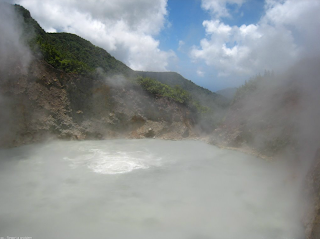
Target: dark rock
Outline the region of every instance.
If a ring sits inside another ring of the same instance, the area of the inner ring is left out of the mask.
[[[153,138],[155,135],[155,133],[152,128],[149,128],[147,132],[145,133],[145,137],[149,138]]]

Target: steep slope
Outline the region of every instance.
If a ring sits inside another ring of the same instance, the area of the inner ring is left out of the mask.
[[[131,137],[136,138],[151,137],[174,138],[191,137],[195,135],[193,128],[196,112],[192,111],[188,105],[180,102],[181,96],[185,94],[184,91],[176,91],[167,85],[165,89],[172,94],[166,95],[159,95],[151,94],[139,81],[134,79],[136,75],[134,71],[102,49],[75,35],[64,33],[51,34],[45,33],[39,25],[23,7],[15,5],[14,8],[20,19],[22,27],[22,36],[28,36],[20,41],[31,48],[32,59],[24,69],[21,66],[21,56],[8,67],[1,69],[0,76],[0,103],[2,110],[0,117],[1,124],[0,145],[5,146],[18,145],[41,140],[49,136],[67,139],[95,139],[115,137]],[[16,54],[14,47],[11,51]]]
[[[1,132],[0,145],[17,145],[40,140],[48,136],[66,139],[96,139],[118,137],[131,137],[135,138],[148,137],[154,137],[179,138],[191,135],[193,122],[189,109],[167,98],[156,98],[144,93],[140,86],[127,84],[120,87],[116,87],[107,83],[102,79],[68,73],[58,70],[41,60],[34,60],[31,65],[27,74],[20,72],[18,67],[10,70],[6,75],[7,81],[1,84],[1,93],[2,97],[1,106],[3,110],[1,117]]]
[[[66,33],[46,33],[36,21],[31,17],[30,12],[21,6],[15,4],[15,9],[23,18],[23,25],[24,35],[29,35],[26,39],[34,52],[38,51],[43,56],[44,60],[57,69],[60,69],[69,73],[77,73],[84,74],[90,72],[94,72],[97,68],[101,68],[106,73],[110,75],[117,74],[121,74],[128,76],[134,73],[131,69],[121,62],[116,59],[103,49],[93,45],[92,43],[74,34]]]
[[[104,50],[98,47],[76,35],[67,33],[47,33],[46,37],[40,38],[38,37],[37,41],[46,61],[53,66],[66,72],[80,73],[93,72],[99,67],[106,73],[110,75],[117,74],[122,74],[126,76],[133,74],[132,70],[120,61],[117,60]]]

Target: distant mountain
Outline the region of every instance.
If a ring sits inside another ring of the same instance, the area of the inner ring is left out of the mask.
[[[135,71],[143,77],[147,77],[155,79],[160,82],[164,84],[168,85],[172,87],[179,86],[183,89],[189,92],[195,100],[198,100],[201,104],[210,108],[218,108],[227,106],[228,100],[223,96],[219,94],[212,92],[207,89],[197,85],[191,81],[185,78],[179,74],[175,72],[153,72]]]
[[[230,100],[232,100],[233,99],[235,94],[237,90],[237,88],[235,87],[229,87],[231,88],[227,88],[217,91],[216,93],[221,95],[229,99]]]

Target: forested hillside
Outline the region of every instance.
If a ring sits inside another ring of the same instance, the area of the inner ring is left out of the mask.
[[[131,69],[121,62],[116,59],[103,49],[93,45],[92,43],[76,35],[68,33],[46,33],[34,19],[30,15],[29,11],[18,5],[15,5],[16,9],[24,18],[24,28],[25,34],[30,34],[29,41],[33,51],[40,51],[45,60],[51,65],[68,73],[76,73],[83,74],[95,71],[99,66],[105,73],[112,74],[122,74],[128,76],[134,72]]]
[[[191,81],[185,78],[179,74],[175,72],[149,72],[137,71],[138,74],[144,77],[149,77],[157,80],[162,83],[173,87],[178,86],[187,91],[192,95],[192,97],[207,107],[214,109],[218,107],[226,107],[228,104],[228,100],[222,96],[216,93],[209,91],[209,90],[197,85]]]

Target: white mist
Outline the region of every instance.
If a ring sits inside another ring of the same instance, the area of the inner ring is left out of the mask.
[[[125,238],[154,239],[297,239],[303,238],[304,231],[301,221],[302,210],[298,185],[286,170],[277,164],[264,161],[260,159],[237,152],[220,149],[200,142],[188,141],[177,142],[154,140],[113,140],[105,141],[63,142],[59,141],[0,151],[0,236],[26,236],[49,239],[62,238],[106,238],[121,239]]]

